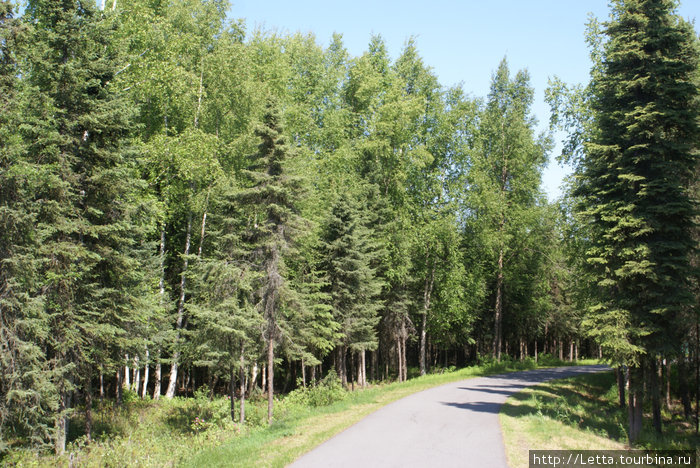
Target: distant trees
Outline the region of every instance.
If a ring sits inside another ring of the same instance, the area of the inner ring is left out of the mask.
[[[500,361],[503,346],[504,300],[508,279],[505,274],[509,269],[507,264],[511,248],[524,240],[535,225],[536,204],[541,198],[539,190],[541,174],[547,159],[548,141],[543,136],[538,139],[534,136],[534,121],[530,113],[533,96],[527,72],[520,71],[511,79],[505,58],[494,74],[488,99],[482,114],[471,169],[468,174],[469,207],[472,211],[472,222],[476,223],[481,234],[486,250],[494,263],[485,267],[492,271],[495,278],[493,301],[493,327],[491,353],[494,358]]]

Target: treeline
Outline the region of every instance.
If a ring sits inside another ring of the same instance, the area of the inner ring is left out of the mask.
[[[525,357],[544,352],[570,358],[615,350],[583,333],[584,307],[591,303],[590,284],[579,268],[590,236],[568,205],[548,205],[539,185],[551,143],[547,135],[536,135],[531,108],[533,93],[526,70],[511,74],[504,59],[497,68],[487,98],[472,98],[460,87],[444,88],[409,39],[399,57],[392,61],[380,36],[372,37],[366,53],[352,58],[336,34],[325,49],[311,36],[248,32],[243,22],[227,21],[228,1],[117,0],[101,10],[89,2],[30,0],[22,17],[15,17],[9,1],[1,0],[0,7],[0,425],[2,445],[21,444],[64,451],[70,415],[83,410],[87,440],[91,435],[93,398],[113,397],[119,405],[124,388],[153,399],[190,394],[203,385],[231,397],[231,412],[244,422],[245,399],[256,386],[267,391],[269,419],[273,417],[274,393],[313,383],[334,368],[344,385],[366,385],[369,380],[407,379],[410,366],[422,374],[436,367],[466,364],[482,358]]]

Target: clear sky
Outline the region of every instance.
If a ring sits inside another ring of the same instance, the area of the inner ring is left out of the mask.
[[[362,55],[372,34],[381,34],[393,59],[399,55],[408,37],[415,36],[418,49],[426,64],[433,68],[442,85],[449,86],[462,82],[464,90],[476,97],[487,95],[492,74],[502,58],[507,57],[511,71],[527,68],[536,94],[533,110],[539,121],[541,131],[545,130],[549,119],[549,109],[543,98],[548,78],[556,75],[568,83],[587,83],[590,63],[584,37],[585,23],[590,12],[600,19],[608,18],[608,0],[434,0],[428,1],[406,0],[347,0],[342,2],[315,0],[234,0],[230,18],[245,18],[248,30],[257,28],[287,32],[313,33],[321,45],[327,46],[334,31],[343,35],[345,45],[353,56]],[[559,150],[557,146],[544,176],[544,185],[550,199],[560,195],[559,185],[567,170],[557,166],[554,156]],[[684,0],[677,11],[688,20],[700,17],[700,0]]]

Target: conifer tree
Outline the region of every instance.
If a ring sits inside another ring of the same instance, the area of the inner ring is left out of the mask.
[[[254,301],[253,282],[260,280],[259,274],[250,270],[244,251],[241,247],[241,233],[245,227],[240,224],[245,219],[237,204],[237,188],[231,179],[223,179],[213,195],[209,236],[211,240],[207,246],[208,255],[200,260],[195,267],[194,298],[189,307],[193,328],[190,337],[195,348],[196,365],[208,367],[213,375],[220,375],[230,380],[231,417],[234,418],[235,386],[236,375],[241,376],[241,381],[245,380],[246,368],[250,360],[260,354],[259,331],[263,324],[262,316],[255,308]],[[243,422],[245,413],[245,391],[241,390],[240,421]]]
[[[39,295],[38,260],[34,252],[38,246],[34,228],[34,220],[39,208],[32,191],[41,183],[41,177],[34,172],[34,166],[25,156],[26,144],[16,130],[21,126],[31,90],[19,77],[23,73],[30,30],[21,20],[14,17],[13,6],[9,1],[0,1],[0,376],[0,453],[5,451],[9,433],[26,440],[30,445],[40,447],[50,441],[51,433],[50,411],[54,408],[54,387],[47,372],[45,355],[42,349],[42,338],[47,332],[42,299]]]
[[[261,140],[257,153],[252,156],[249,167],[242,173],[247,182],[236,196],[245,213],[246,225],[242,235],[242,243],[246,251],[247,260],[253,267],[258,279],[255,283],[257,303],[265,323],[264,338],[266,343],[267,365],[268,421],[273,419],[274,365],[275,345],[284,338],[284,326],[280,309],[292,301],[292,292],[288,281],[284,257],[289,254],[293,246],[292,240],[301,222],[296,206],[301,185],[299,179],[288,174],[285,167],[286,160],[290,157],[290,150],[283,134],[281,117],[274,102],[271,98],[267,104],[263,118],[255,133]]]
[[[63,453],[74,396],[81,394],[85,401],[86,434],[90,438],[92,382],[96,365],[109,360],[121,346],[127,325],[136,319],[140,265],[131,255],[139,225],[134,208],[136,175],[125,151],[124,141],[130,131],[130,111],[124,98],[118,97],[110,83],[120,66],[118,52],[109,44],[114,24],[103,17],[91,3],[68,1],[58,2],[38,0],[29,2],[26,16],[34,27],[27,80],[33,87],[34,97],[30,117],[22,128],[22,136],[27,143],[26,158],[42,176],[42,184],[33,191],[33,199],[43,201],[35,214],[39,268],[48,332],[43,338],[51,378],[55,386],[55,419],[53,439],[56,453]]]
[[[346,360],[348,349],[359,353],[361,363],[358,375],[365,376],[365,351],[377,349],[376,327],[379,321],[378,312],[382,306],[377,297],[382,286],[371,265],[373,254],[367,230],[362,224],[356,208],[345,195],[341,195],[331,211],[322,239],[322,247],[324,254],[323,266],[328,276],[328,290],[336,321],[340,323],[343,336],[337,343],[337,359],[338,373],[343,385],[347,384],[348,374]],[[359,383],[364,385],[366,378]]]
[[[696,247],[690,233],[698,202],[692,199],[689,189],[697,163],[698,120],[697,87],[693,79],[698,67],[698,46],[692,27],[674,14],[674,2],[670,0],[618,0],[612,3],[612,20],[606,24],[602,66],[593,83],[594,130],[583,161],[582,180],[575,193],[583,199],[581,208],[591,227],[591,246],[587,253],[587,261],[596,285],[596,296],[586,323],[611,359],[630,366],[629,437],[632,442],[638,439],[642,425],[642,406],[647,388],[651,398],[655,429],[661,431],[658,373],[658,360],[679,354],[680,332],[687,326],[682,319],[684,311],[693,301],[688,280],[693,276],[688,256]]]

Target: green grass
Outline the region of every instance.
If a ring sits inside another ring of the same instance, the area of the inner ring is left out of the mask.
[[[43,467],[68,467],[72,458],[75,467],[120,467],[127,466],[150,467],[187,466],[284,466],[319,444],[390,402],[419,391],[454,381],[501,372],[535,368],[532,360],[488,364],[456,370],[446,370],[400,383],[376,384],[367,389],[335,394],[332,399],[341,399],[326,406],[309,406],[309,402],[323,401],[295,392],[275,400],[275,420],[271,426],[266,425],[266,400],[261,394],[249,400],[246,406],[247,424],[243,427],[230,421],[228,399],[219,396],[210,402],[206,390],[198,391],[195,398],[176,398],[172,400],[141,400],[132,395],[121,408],[115,408],[111,402],[98,403],[94,409],[94,441],[88,445],[80,432],[84,423],[80,413],[74,414],[66,455],[59,457],[16,449],[0,460],[2,466]],[[540,360],[541,367],[571,364],[546,358]],[[418,372],[414,369],[409,369],[411,375]]]
[[[528,467],[528,449],[584,450],[628,449],[626,428],[627,422],[627,410],[619,408],[614,374],[610,371],[550,382],[526,389],[508,399],[501,409],[500,417],[508,460],[512,468]],[[664,412],[664,435],[656,435],[650,425],[650,415],[645,413],[646,423],[638,448],[655,449],[693,449],[700,444],[700,440],[693,432],[691,426],[680,418],[677,408]]]
[[[345,429],[386,404],[416,392],[440,385],[459,380],[507,371],[535,368],[534,362],[530,360],[524,362],[510,361],[498,364],[494,363],[479,367],[471,367],[455,371],[417,377],[406,382],[378,386],[365,390],[350,393],[346,398],[327,407],[307,409],[291,418],[287,418],[282,425],[253,431],[220,446],[203,450],[184,462],[182,466],[229,466],[234,462],[236,466],[247,467],[280,467],[286,465],[319,444]],[[571,364],[546,357],[541,363],[541,367]],[[598,361],[590,360],[578,364],[592,364]]]

